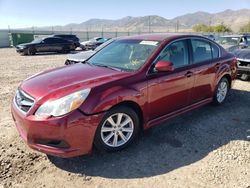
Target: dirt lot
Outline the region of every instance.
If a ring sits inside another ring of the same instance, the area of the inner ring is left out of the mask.
[[[69,159],[64,159],[53,157],[48,157],[44,154],[36,152],[28,148],[18,135],[10,114],[10,100],[20,82],[26,78],[34,74],[46,69],[63,65],[66,55],[55,54],[30,56],[26,57],[16,54],[14,49],[0,49],[0,156],[0,187],[82,187],[237,187],[250,188],[250,143],[247,138],[250,134],[246,131],[250,129],[250,82],[237,81],[234,86],[226,103],[219,107],[208,105],[167,122],[144,133],[133,146],[121,152],[115,153],[101,153],[95,150],[91,156],[80,157]]]

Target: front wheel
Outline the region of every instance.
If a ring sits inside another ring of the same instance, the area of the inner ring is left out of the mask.
[[[28,48],[27,53],[29,55],[35,55],[36,53],[36,49],[31,47],[32,48]]]
[[[227,96],[229,89],[229,83],[227,78],[223,77],[219,82],[216,88],[216,89],[213,100],[214,104],[218,105],[222,104],[225,100]]]
[[[96,132],[94,144],[98,149],[108,151],[118,151],[126,147],[132,143],[134,141],[138,134],[139,130],[139,120],[138,116],[135,112],[135,111],[130,108],[121,106],[113,109],[106,114],[98,127]]]

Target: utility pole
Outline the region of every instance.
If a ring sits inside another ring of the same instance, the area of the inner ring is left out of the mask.
[[[179,29],[179,20],[177,20],[176,30],[178,33]]]
[[[151,30],[151,17],[149,15],[148,22],[148,31],[150,34]]]
[[[211,16],[209,19],[209,32],[212,32],[211,25]]]
[[[87,39],[88,41],[89,39],[89,32],[87,27],[87,33],[86,31]]]

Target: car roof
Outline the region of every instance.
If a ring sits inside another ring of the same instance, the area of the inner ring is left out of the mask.
[[[69,34],[55,34],[52,36],[75,36],[77,35]]]
[[[51,36],[53,37],[47,37],[43,38],[43,40],[46,39],[58,39],[68,41],[64,39],[59,37],[55,37]]]
[[[172,38],[180,38],[189,37],[193,37],[206,38],[200,35],[189,34],[177,33],[155,33],[153,34],[147,34],[137,35],[133,36],[121,37],[121,39],[127,39],[144,40],[161,41],[162,41]]]
[[[236,35],[231,35],[219,36],[222,37],[239,37],[250,36],[250,35],[244,34],[234,34]]]

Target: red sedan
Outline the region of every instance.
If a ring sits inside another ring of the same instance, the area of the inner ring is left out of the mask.
[[[223,48],[213,41],[200,36],[188,35],[150,34],[117,39],[108,45],[84,62],[70,66],[63,67],[44,72],[29,78],[20,85],[12,102],[12,114],[17,128],[20,134],[30,147],[45,153],[62,157],[70,157],[90,153],[94,144],[99,149],[109,151],[115,151],[123,149],[133,142],[140,131],[158,124],[163,121],[212,102],[219,105],[224,102],[237,74],[237,62],[234,56],[226,52]]]

